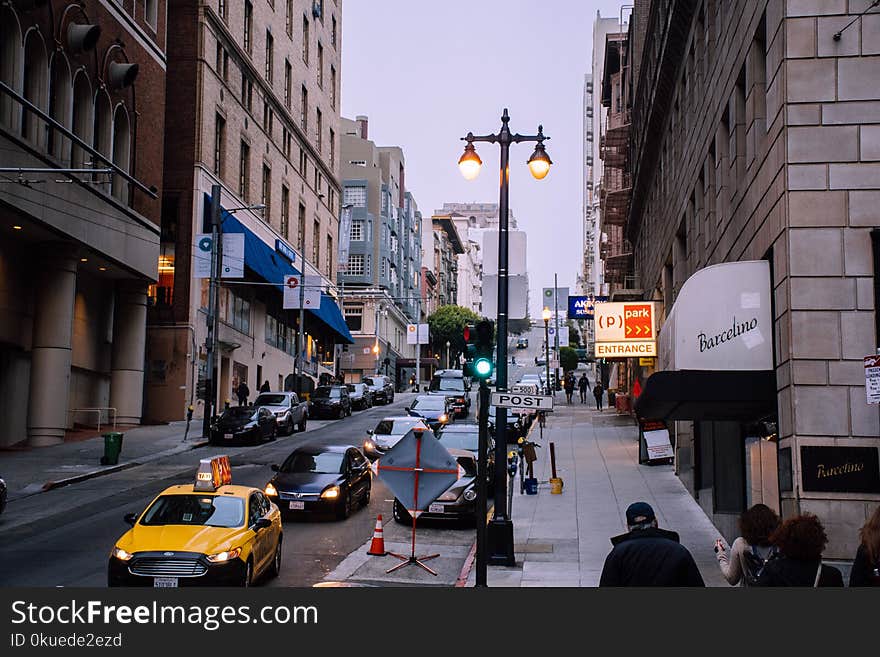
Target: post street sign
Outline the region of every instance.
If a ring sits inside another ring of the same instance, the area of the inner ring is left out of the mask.
[[[496,392],[492,394],[491,403],[494,407],[525,409],[548,410],[553,408],[553,397],[551,396],[509,392]]]

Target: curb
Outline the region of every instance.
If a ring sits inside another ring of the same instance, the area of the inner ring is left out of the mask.
[[[34,495],[84,481],[141,466],[154,460],[182,452],[194,450],[208,445],[210,441],[204,440],[202,441],[194,442],[184,449],[162,452],[154,455],[146,459],[137,460],[84,473],[60,480],[45,482],[40,490],[30,494],[13,498],[16,500],[25,499]]]
[[[474,542],[460,572],[459,576],[454,586],[457,588],[465,587],[475,561],[475,556],[477,547],[476,542]]]

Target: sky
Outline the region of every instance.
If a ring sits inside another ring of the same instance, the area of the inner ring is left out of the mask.
[[[511,145],[509,198],[511,209],[520,229],[527,231],[531,316],[540,316],[542,287],[552,287],[555,272],[560,286],[574,288],[582,256],[582,111],[584,76],[591,69],[592,29],[597,10],[605,17],[618,16],[621,4],[604,0],[343,0],[342,33],[341,106],[343,117],[369,116],[369,138],[380,146],[401,146],[406,160],[406,184],[423,215],[429,215],[446,202],[499,202],[498,174],[500,147],[496,144],[475,144],[484,166],[476,181],[465,181],[457,167],[467,133],[486,134],[499,132],[503,108],[509,109],[511,132],[534,135],[540,123],[549,139],[544,143],[554,166],[543,181],[533,180],[526,165],[535,143]]]

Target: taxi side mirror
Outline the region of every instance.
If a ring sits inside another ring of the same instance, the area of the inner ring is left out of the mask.
[[[254,531],[258,531],[258,530],[267,528],[271,526],[271,520],[267,518],[259,518],[254,524]]]
[[[124,521],[132,526],[134,526],[137,520],[138,514],[136,513],[127,513],[124,517]]]
[[[277,472],[279,472],[280,468],[278,464],[272,464],[270,467],[272,471]]]

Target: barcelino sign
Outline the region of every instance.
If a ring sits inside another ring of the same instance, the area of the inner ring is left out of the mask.
[[[656,315],[654,302],[609,302],[595,305],[595,357],[602,358],[651,357],[657,356],[656,335]]]

